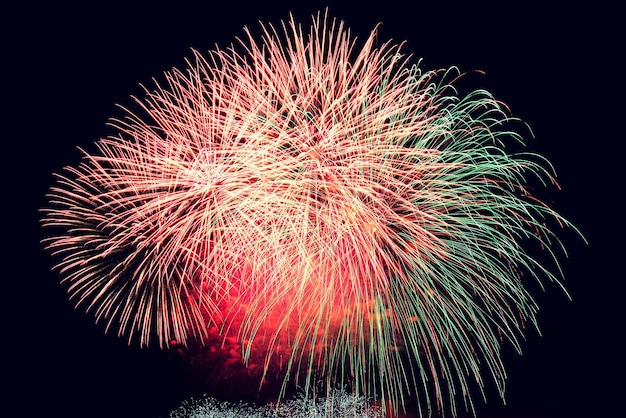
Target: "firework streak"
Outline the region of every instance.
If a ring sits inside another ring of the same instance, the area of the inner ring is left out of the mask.
[[[119,134],[97,141],[97,154],[85,153],[79,166],[67,168],[50,190],[42,221],[50,234],[44,245],[59,260],[56,267],[76,304],[131,343],[168,345],[173,339],[182,345],[218,337],[237,341],[243,363],[259,357],[264,375],[274,366],[284,374],[284,385],[297,384],[310,391],[316,378],[380,399],[396,409],[408,394],[418,394],[422,413],[433,408],[456,411],[459,398],[473,410],[471,391],[482,392],[487,376],[503,394],[505,371],[499,354],[504,340],[518,349],[525,323],[535,324],[538,307],[522,282],[522,276],[559,283],[558,277],[525,251],[521,244],[537,243],[550,253],[561,244],[546,224],[571,225],[530,193],[529,178],[556,185],[549,164],[537,155],[505,153],[504,144],[524,142],[521,134],[506,128],[513,120],[504,106],[482,89],[459,98],[453,86],[459,75],[455,68],[424,72],[390,42],[376,48],[376,30],[359,47],[343,24],[318,14],[307,33],[292,20],[278,27],[263,25],[260,43],[250,35],[235,47],[194,54],[185,71],[174,69],[136,101],[138,108],[111,122]]]

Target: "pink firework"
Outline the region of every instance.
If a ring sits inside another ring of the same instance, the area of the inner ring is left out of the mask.
[[[184,71],[174,69],[164,75],[166,80],[137,100],[140,110],[112,123],[120,134],[97,141],[98,154],[85,154],[79,167],[67,169],[49,193],[50,206],[44,210],[43,225],[53,231],[45,246],[60,259],[56,267],[67,284],[70,297],[110,329],[140,345],[224,341],[236,348],[243,365],[260,370],[260,385],[270,369],[284,375],[283,390],[290,381],[312,391],[315,379],[373,396],[397,410],[407,394],[417,394],[423,407],[456,410],[457,392],[472,409],[471,386],[483,389],[486,374],[502,392],[505,373],[499,354],[503,339],[517,347],[525,322],[534,323],[537,307],[521,280],[523,276],[556,278],[522,249],[521,242],[536,241],[548,250],[557,239],[543,221],[547,217],[569,226],[565,220],[531,195],[525,184],[529,175],[553,183],[554,179],[538,157],[506,154],[500,144],[523,141],[520,135],[501,127],[511,120],[502,105],[482,90],[458,98],[453,88],[455,70],[424,72],[390,42],[377,47],[374,30],[360,48],[342,24],[318,16],[307,33],[292,20],[278,28],[264,25],[261,43],[250,35],[236,47],[195,55]]]

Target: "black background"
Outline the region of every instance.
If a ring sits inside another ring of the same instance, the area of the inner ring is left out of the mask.
[[[107,335],[82,312],[74,311],[54,273],[49,272],[52,262],[41,246],[37,210],[46,203],[44,196],[53,179],[51,173],[80,160],[76,145],[89,149],[93,141],[110,133],[105,125],[109,117],[121,114],[114,104],[131,104],[130,94],[141,94],[139,86],[174,66],[181,68],[192,47],[202,51],[232,42],[246,24],[256,30],[258,21],[277,23],[291,12],[306,25],[314,12],[330,5],[330,14],[344,20],[361,40],[381,21],[380,40],[407,41],[403,50],[423,59],[422,68],[431,69],[456,65],[465,71],[484,70],[486,75],[469,79],[478,87],[484,87],[510,106],[512,112],[530,124],[537,138],[529,141],[529,149],[545,155],[554,163],[562,191],[551,190],[552,206],[581,229],[591,243],[585,246],[574,234],[564,233],[570,257],[562,262],[573,301],[569,301],[554,285],[536,296],[542,308],[539,319],[543,337],[530,329],[522,357],[505,348],[504,356],[509,372],[506,407],[491,393],[488,405],[478,404],[477,417],[623,417],[624,372],[623,351],[623,227],[624,105],[623,30],[619,28],[619,13],[597,1],[585,6],[532,6],[526,3],[487,6],[431,2],[399,2],[391,0],[369,5],[359,2],[254,3],[230,2],[225,4],[170,2],[133,3],[89,2],[77,6],[25,2],[19,7],[2,6],[3,164],[4,251],[2,305],[4,324],[4,409],[17,411],[6,416],[121,417],[164,417],[193,391],[178,379],[168,353],[130,347],[113,335]]]

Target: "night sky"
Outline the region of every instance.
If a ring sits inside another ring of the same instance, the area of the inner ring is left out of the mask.
[[[547,285],[545,293],[534,291],[541,308],[539,322],[543,336],[530,329],[520,357],[508,346],[503,355],[509,372],[506,406],[491,392],[487,406],[478,401],[478,418],[618,417],[624,414],[623,306],[624,272],[623,267],[624,233],[622,210],[624,141],[623,68],[616,64],[623,52],[623,31],[617,28],[617,11],[604,8],[600,2],[563,9],[523,6],[461,7],[445,2],[412,7],[390,0],[373,7],[359,2],[302,2],[308,5],[227,2],[221,7],[174,2],[136,6],[111,2],[85,2],[81,7],[28,3],[18,9],[3,8],[2,61],[4,107],[3,140],[4,215],[3,346],[4,409],[17,411],[7,416],[112,417],[164,417],[182,401],[199,390],[181,371],[177,357],[171,353],[132,347],[93,323],[92,318],[72,308],[56,273],[50,272],[52,261],[42,248],[38,209],[45,205],[45,192],[52,183],[52,173],[80,161],[78,146],[91,150],[93,141],[112,132],[105,125],[109,117],[121,115],[115,104],[132,105],[131,94],[141,95],[140,86],[175,66],[181,68],[192,47],[204,52],[216,44],[226,46],[248,26],[256,30],[258,21],[277,23],[292,11],[299,22],[308,24],[313,13],[330,5],[330,14],[343,19],[361,40],[381,21],[380,40],[406,41],[404,51],[423,58],[422,69],[433,69],[455,65],[464,71],[483,70],[485,76],[471,75],[467,81],[474,88],[486,88],[531,126],[536,138],[528,141],[528,149],[545,155],[554,165],[563,191],[549,190],[552,206],[581,229],[591,244],[585,245],[569,230],[561,234],[570,255],[562,264],[573,301],[569,301],[556,285]]]

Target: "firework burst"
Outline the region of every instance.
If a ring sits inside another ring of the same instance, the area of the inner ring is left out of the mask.
[[[360,47],[343,24],[317,15],[307,33],[291,19],[279,27],[263,26],[260,43],[250,34],[235,47],[214,50],[204,55],[195,52],[186,69],[166,72],[164,80],[135,101],[139,107],[111,123],[119,134],[96,141],[98,153],[85,153],[79,166],[67,168],[49,192],[49,206],[43,210],[43,226],[52,232],[44,244],[59,260],[57,267],[74,301],[131,343],[168,345],[172,339],[184,345],[193,340],[232,339],[249,367],[259,367],[264,375],[274,365],[283,372],[285,385],[290,381],[310,391],[320,376],[332,387],[346,386],[398,408],[407,394],[418,394],[424,412],[434,407],[456,411],[459,397],[472,410],[472,391],[483,389],[487,375],[503,394],[505,371],[499,354],[504,340],[518,349],[525,323],[535,324],[537,305],[522,282],[522,276],[558,282],[557,278],[520,246],[533,240],[549,251],[560,244],[545,222],[569,226],[566,220],[530,194],[528,177],[555,184],[549,165],[536,155],[506,153],[503,144],[523,142],[521,134],[506,128],[512,120],[505,107],[484,90],[458,97],[455,90],[456,70],[423,71],[390,42],[377,47],[375,30]]]

